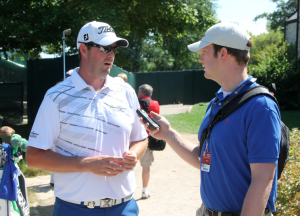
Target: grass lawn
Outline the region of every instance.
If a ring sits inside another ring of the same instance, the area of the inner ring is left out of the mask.
[[[200,104],[195,104],[192,109],[191,113],[186,113],[171,115],[166,115],[164,116],[170,123],[172,127],[176,130],[180,132],[185,132],[195,134],[197,134],[206,111],[207,107],[206,103],[198,103]],[[282,121],[289,127],[290,131],[294,128],[300,128],[300,111],[282,111],[281,113],[282,117]]]
[[[164,116],[170,123],[172,127],[176,130],[180,132],[185,132],[195,134],[197,134],[199,130],[200,126],[201,123],[205,115],[206,110],[208,105],[206,104],[208,103],[199,103],[194,105],[191,111],[191,113],[186,113],[171,115],[164,115]]]

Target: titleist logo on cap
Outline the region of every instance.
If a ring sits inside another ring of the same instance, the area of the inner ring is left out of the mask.
[[[98,32],[98,34],[101,34],[107,32],[114,32],[114,29],[110,26],[102,26],[97,28],[101,31]]]

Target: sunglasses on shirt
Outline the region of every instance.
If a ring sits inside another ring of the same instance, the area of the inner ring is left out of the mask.
[[[97,44],[91,43],[79,42],[77,43],[82,43],[86,45],[95,47],[99,48],[99,51],[104,53],[106,54],[113,50],[116,55],[117,52],[119,47],[104,46]]]

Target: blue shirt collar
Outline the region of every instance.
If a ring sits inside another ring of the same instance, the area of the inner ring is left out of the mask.
[[[217,100],[222,100],[224,99],[223,94],[223,88],[221,87],[216,94],[216,97],[219,99]],[[249,82],[253,77],[252,76],[248,76],[248,78],[238,85],[232,92],[236,91],[240,86],[245,84]],[[231,92],[230,94],[225,97],[225,98],[232,94]],[[241,92],[242,92],[245,90],[243,89]]]

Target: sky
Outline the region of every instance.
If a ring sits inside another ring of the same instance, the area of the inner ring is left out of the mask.
[[[256,17],[254,16],[261,14],[265,12],[270,13],[276,10],[276,4],[268,0],[254,0],[250,1],[242,0],[213,0],[217,7],[216,12],[217,18],[223,22],[233,22],[238,24],[248,31],[249,31],[255,35],[258,35],[263,33],[267,33],[266,25],[267,21],[266,19],[259,19],[256,23],[252,20]],[[41,58],[53,58],[55,55],[48,55],[41,52]]]
[[[276,4],[268,0],[253,0],[249,1],[243,0],[216,0],[214,1],[217,6],[216,12],[217,14],[217,18],[221,20],[221,22],[233,22],[238,24],[248,31],[249,31],[255,35],[258,35],[262,33],[267,33],[266,25],[267,21],[266,19],[261,19],[256,22],[252,21],[256,16],[265,12],[270,13],[276,11]]]

